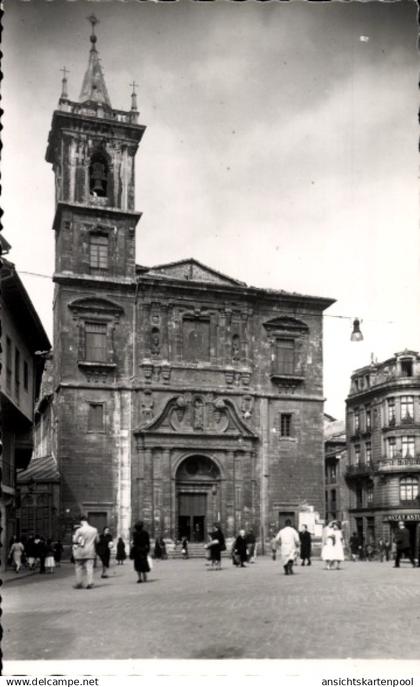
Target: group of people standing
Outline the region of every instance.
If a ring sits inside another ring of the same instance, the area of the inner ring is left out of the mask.
[[[312,544],[312,538],[307,526],[303,524],[300,533],[293,527],[290,519],[286,519],[285,525],[271,541],[271,546],[272,558],[275,562],[279,551],[284,570],[286,575],[293,574],[293,565],[300,556],[302,566],[306,565],[311,566]]]
[[[409,531],[403,521],[399,521],[398,526],[392,538],[386,538],[380,537],[377,541],[371,540],[365,545],[361,537],[354,531],[350,538],[349,544],[352,561],[362,560],[371,561],[378,557],[380,562],[394,560],[394,567],[399,568],[401,560],[405,558],[409,560],[413,567],[416,565]],[[420,567],[420,557],[416,566]]]
[[[74,530],[72,545],[72,558],[75,565],[76,589],[91,589],[93,585],[93,575],[96,558],[98,555],[102,566],[101,578],[107,578],[110,565],[111,554],[114,547],[112,535],[109,528],[105,527],[100,535],[95,527],[91,526],[86,515],[81,515],[80,523]],[[150,541],[148,533],[144,530],[142,521],[135,524],[129,556],[133,563],[138,577],[137,582],[146,582],[147,574],[150,570]],[[122,565],[127,557],[124,540],[119,536],[116,548],[116,559],[118,565]]]
[[[277,534],[272,543],[273,559],[276,559],[277,549],[279,549],[281,560],[284,570],[284,575],[292,575],[295,561],[300,557],[301,565],[311,565],[311,550],[312,546],[311,535],[308,529],[307,525],[303,525],[299,533],[292,525],[291,520],[287,519],[284,526]],[[334,568],[339,569],[342,561],[344,561],[344,540],[340,525],[338,521],[333,521],[325,528],[324,535],[324,540],[321,553],[321,558],[325,563],[325,569],[330,570]]]
[[[23,537],[13,536],[9,546],[9,554],[8,559],[10,563],[18,574],[23,567],[33,570],[39,569],[39,573],[44,574],[48,573],[52,574],[56,566],[60,566],[61,559],[63,551],[63,547],[60,540],[53,542],[51,538],[46,539],[38,535]]]

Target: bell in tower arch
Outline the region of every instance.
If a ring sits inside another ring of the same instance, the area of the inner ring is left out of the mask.
[[[108,167],[105,157],[100,154],[94,154],[92,157],[89,171],[90,177],[90,193],[95,196],[102,197],[107,197],[107,191]]]

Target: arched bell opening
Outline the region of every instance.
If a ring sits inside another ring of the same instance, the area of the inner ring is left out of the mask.
[[[108,185],[109,166],[106,154],[100,150],[96,150],[92,155],[89,167],[89,188],[91,196],[104,198],[108,196]]]
[[[199,543],[207,541],[207,534],[213,523],[220,520],[221,506],[221,475],[219,467],[212,459],[204,455],[190,455],[180,464],[176,472],[176,511],[177,537],[180,541],[184,536],[191,542]]]

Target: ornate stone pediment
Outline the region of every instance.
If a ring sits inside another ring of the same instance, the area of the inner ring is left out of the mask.
[[[171,278],[179,280],[185,280],[195,282],[204,282],[214,284],[233,286],[246,286],[244,283],[217,271],[207,266],[194,259],[189,259],[155,266],[148,270],[148,275]]]
[[[251,438],[258,437],[242,418],[236,406],[232,400],[212,394],[204,394],[186,393],[171,398],[156,419],[139,427],[136,433],[177,433],[185,435],[230,435],[235,436],[240,435]]]
[[[74,313],[81,316],[93,313],[97,315],[106,315],[115,317],[119,317],[124,311],[120,305],[112,301],[102,298],[88,297],[84,298],[78,299],[70,303],[68,307]]]
[[[271,319],[263,324],[264,328],[271,334],[283,334],[288,333],[297,335],[306,333],[309,329],[306,323],[289,316],[284,316]]]

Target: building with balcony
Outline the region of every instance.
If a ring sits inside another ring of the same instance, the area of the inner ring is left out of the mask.
[[[420,520],[420,356],[418,352],[406,350],[381,363],[373,363],[352,373],[350,392],[346,402],[347,454],[346,480],[350,490],[350,518],[352,531],[357,531],[366,543],[381,536],[391,538],[399,520],[404,522],[410,531],[411,543],[415,555],[419,556]]]
[[[3,257],[0,268],[1,294],[0,299],[2,363],[0,373],[0,405],[3,449],[1,457],[0,511],[1,521],[1,564],[4,568],[10,538],[17,533],[19,534],[20,496],[17,484],[17,471],[27,467],[31,459],[33,448],[33,426],[35,401],[38,395],[41,377],[44,363],[43,358],[35,353],[50,349],[50,343],[26,290],[21,281],[13,263]],[[3,253],[7,253],[10,247],[0,234],[0,239]]]

